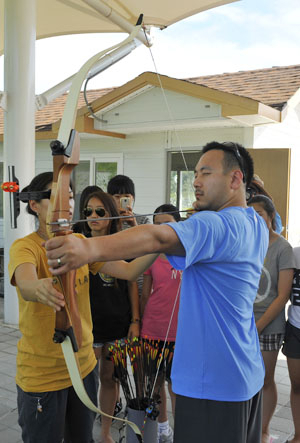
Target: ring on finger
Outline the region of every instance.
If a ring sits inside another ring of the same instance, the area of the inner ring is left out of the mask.
[[[57,266],[60,267],[62,265],[61,260],[59,257],[57,260]]]

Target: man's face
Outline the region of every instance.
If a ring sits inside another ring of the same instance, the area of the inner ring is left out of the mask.
[[[231,173],[224,173],[223,161],[224,153],[222,150],[211,150],[202,155],[196,166],[195,173],[194,184],[196,201],[193,204],[194,208],[199,211],[204,210],[210,210],[217,211],[223,208],[229,198],[230,185],[231,179]]]

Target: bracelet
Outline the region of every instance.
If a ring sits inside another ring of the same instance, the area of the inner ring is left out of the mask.
[[[139,324],[140,323],[140,319],[136,318],[132,318],[134,319],[131,319],[131,324]]]

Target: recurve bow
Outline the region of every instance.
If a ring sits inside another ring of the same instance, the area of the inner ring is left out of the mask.
[[[71,235],[70,227],[69,204],[70,177],[74,168],[79,161],[79,136],[75,129],[75,122],[79,95],[82,84],[94,63],[113,50],[127,44],[135,38],[141,27],[140,23],[124,41],[97,54],[85,63],[73,80],[67,100],[58,135],[58,139],[51,143],[53,158],[53,181],[47,219],[49,236],[58,235]],[[110,416],[96,407],[89,398],[85,390],[80,373],[80,368],[77,356],[77,351],[80,347],[82,337],[80,317],[78,310],[75,287],[75,281],[76,271],[63,274],[60,279],[54,279],[59,285],[58,289],[65,295],[66,307],[56,314],[56,321],[54,341],[61,343],[62,349],[73,386],[78,396],[88,408],[100,414],[126,423],[132,428],[137,437],[138,441],[142,442],[142,435],[138,427],[130,421]]]

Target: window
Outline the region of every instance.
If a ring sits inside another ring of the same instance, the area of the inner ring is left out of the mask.
[[[105,191],[107,191],[107,186],[110,179],[116,175],[117,175],[118,171],[118,166],[117,162],[96,162],[95,165],[95,184]]]
[[[82,190],[89,185],[93,183],[90,182],[90,162],[91,161],[88,160],[84,161],[80,161],[79,163],[74,170],[74,178],[73,176],[75,186],[76,196],[81,194]]]
[[[75,186],[75,208],[74,219],[77,219],[79,215],[79,203],[82,190],[89,185],[97,185],[104,191],[106,191],[108,182],[113,176],[123,173],[123,154],[103,154],[100,156],[89,156],[89,158],[83,157],[78,166],[74,170],[74,174],[73,178]]]
[[[201,154],[200,150],[195,151],[184,151],[182,156],[182,152],[168,152],[168,183],[169,199],[170,203],[176,206],[181,210],[191,208],[192,204],[195,199],[194,194],[193,182],[194,178],[194,170]]]

